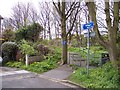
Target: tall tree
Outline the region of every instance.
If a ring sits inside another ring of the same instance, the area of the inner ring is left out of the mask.
[[[39,14],[40,18],[39,16],[40,22],[44,27],[44,29],[43,34],[44,32],[43,36],[44,34],[44,38],[45,40],[47,35],[49,36],[47,37],[51,40],[52,39],[51,30],[51,25],[52,21],[51,23],[52,18],[51,11],[51,6],[50,8],[51,3],[45,2],[41,2],[39,3],[40,7],[40,16]],[[41,10],[41,8],[42,8],[42,9]],[[44,8],[44,9],[43,10],[43,8]]]
[[[25,3],[19,3],[19,2],[11,9],[13,10],[11,20],[13,21],[12,24],[14,27],[14,28],[18,29],[24,26],[25,27],[30,24],[33,23],[35,23],[36,22],[38,17],[37,10],[36,11],[35,7],[33,7],[32,3],[28,3],[24,4]]]
[[[60,17],[61,27],[62,41],[62,59],[60,60],[62,60],[61,64],[66,64],[67,62],[67,38],[70,32],[73,30],[74,24],[76,20],[77,15],[80,10],[80,2],[72,2],[70,6],[71,7],[66,7],[67,3],[68,3],[70,2],[65,2],[65,0],[60,0],[63,2],[61,2],[58,0],[58,2],[57,3],[53,2],[53,4],[56,9],[56,10],[58,13]],[[75,11],[76,9],[75,15],[74,13],[74,18],[70,29],[67,31],[66,28],[66,22],[71,15],[73,11]],[[69,9],[66,9],[67,8]]]
[[[96,34],[97,41],[103,46],[106,48],[109,53],[110,59],[113,64],[113,66],[117,67],[119,71],[118,72],[120,76],[120,52],[119,50],[120,46],[118,45],[117,44],[117,38],[119,22],[119,3],[117,2],[113,2],[113,4],[110,4],[110,0],[107,1],[109,2],[104,2],[105,7],[104,10],[106,17],[105,21],[106,21],[108,33],[108,37],[107,40],[104,40],[104,39],[101,35],[99,31],[98,24],[97,25],[96,11],[97,9],[95,8],[97,8],[95,3],[93,2],[88,2],[86,3],[88,7],[89,13],[91,17],[92,21],[94,21],[94,30]],[[119,80],[120,82],[120,78],[119,76]]]

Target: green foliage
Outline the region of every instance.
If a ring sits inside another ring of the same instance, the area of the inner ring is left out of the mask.
[[[42,73],[55,68],[57,67],[57,58],[55,59],[54,57],[49,55],[46,59],[47,60],[45,60],[41,62],[35,62],[31,64],[27,67],[26,67],[24,63],[20,62],[8,62],[6,65],[6,66],[19,68],[22,69],[23,69],[34,72],[38,73]]]
[[[61,57],[61,48],[53,46],[53,47],[50,48],[54,48],[54,53],[51,53],[46,56],[45,55],[45,60],[44,60],[40,62],[35,62],[29,65],[28,66],[27,68],[24,63],[20,62],[8,62],[6,65],[10,67],[14,67],[27,70],[38,73],[42,73],[55,68],[58,66],[58,62],[60,61]]]
[[[19,68],[23,67],[25,64],[21,62],[8,62],[5,64],[9,67],[12,67]]]
[[[2,38],[4,39],[4,42],[9,41],[14,41],[15,39],[15,32],[14,31],[10,29],[6,29],[2,34]]]
[[[29,43],[25,40],[21,40],[21,42],[20,47],[19,47],[23,54],[27,54],[31,55],[35,54],[35,51],[33,47],[29,45]]]
[[[40,62],[35,62],[31,64],[30,65],[28,69],[28,70],[39,73],[45,72],[52,69],[56,67],[56,63],[49,63],[47,59],[46,61]]]
[[[26,38],[29,40],[33,40],[31,41],[36,42],[38,40],[40,32],[44,29],[43,28],[42,25],[41,27],[39,23],[33,23],[33,24],[28,26],[27,29],[27,33]]]
[[[18,49],[18,47],[15,42],[4,42],[1,47],[2,52],[3,64],[10,60],[16,60],[16,53]]]
[[[37,23],[33,23],[33,24],[26,27],[22,27],[24,28],[18,30],[16,33],[16,40],[19,41],[22,39],[29,40],[35,42],[39,39],[39,35],[40,33],[43,29],[44,28]]]
[[[120,86],[119,84],[118,86],[118,74],[116,68],[113,68],[111,63],[109,62],[107,63],[101,67],[95,68],[91,68],[89,71],[89,75],[86,74],[86,68],[80,68],[75,71],[76,72],[72,74],[69,78],[70,80],[79,84],[82,86],[89,88],[119,88]]]
[[[17,30],[15,35],[16,37],[16,41],[19,41],[23,39],[26,39],[27,31],[27,29],[23,27],[22,29]]]

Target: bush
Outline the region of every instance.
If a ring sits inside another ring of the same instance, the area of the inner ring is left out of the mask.
[[[43,45],[39,44],[37,47],[39,53],[43,55],[47,55],[50,51],[51,50],[47,47]]]
[[[2,44],[1,48],[2,52],[3,64],[10,60],[14,60],[15,62],[16,58],[16,54],[18,49],[18,47],[15,42],[6,42]]]
[[[15,32],[14,31],[10,29],[7,29],[3,32],[2,37],[4,39],[3,42],[11,41],[15,41]]]
[[[16,36],[16,41],[20,41],[22,39],[28,40],[34,42],[35,42],[39,39],[39,35],[40,33],[43,29],[43,27],[38,23],[34,23],[31,25],[26,26],[28,27],[24,27],[18,30],[17,29]]]
[[[27,41],[23,39],[22,41],[21,39],[20,49],[22,52],[22,54],[26,54],[33,55],[35,54],[35,52],[34,48],[30,45],[29,46],[29,42],[27,42]]]

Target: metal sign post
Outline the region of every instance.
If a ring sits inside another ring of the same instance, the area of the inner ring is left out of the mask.
[[[90,30],[88,28],[88,32],[87,45],[87,50],[88,48],[87,55],[87,67],[86,65],[87,72],[87,76],[89,73],[89,60],[90,48]]]
[[[86,67],[87,75],[89,75],[89,63],[90,59],[89,61],[90,49],[90,28],[93,28],[94,24],[93,22],[89,22],[89,23],[83,25],[83,29],[86,30],[87,28],[88,32],[87,43],[87,50],[88,48],[87,57],[87,62]]]

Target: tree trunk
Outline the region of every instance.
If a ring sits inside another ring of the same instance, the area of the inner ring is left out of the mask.
[[[71,44],[72,36],[71,32],[70,31],[68,38],[69,42],[68,40],[68,44]]]
[[[61,57],[62,63],[60,64],[66,64],[67,62],[67,41],[66,28],[66,22],[65,9],[65,2],[62,2],[62,13],[61,22],[62,36],[62,59]]]
[[[78,43],[77,47],[78,46],[81,47],[81,43],[82,41],[80,35],[78,34],[78,30],[76,30],[76,39]]]
[[[95,24],[94,27],[94,31],[95,31],[97,36],[97,40],[100,44],[106,48],[109,53],[110,61],[112,62],[113,68],[114,66],[117,70],[115,71],[118,71],[118,76],[119,74],[118,78],[118,82],[120,85],[120,52],[119,50],[120,46],[117,46],[117,41],[116,43],[117,37],[118,26],[119,20],[119,7],[118,2],[114,2],[113,11],[113,16],[114,18],[112,23],[112,21],[110,15],[111,11],[110,13],[110,7],[109,2],[105,2],[105,8],[106,20],[108,31],[108,41],[105,41],[101,35],[100,34],[98,28],[96,16],[95,6],[94,2],[91,2],[87,3],[87,4],[89,11],[89,13],[91,17]],[[111,24],[113,23],[113,25]]]
[[[50,19],[48,17],[48,30],[49,36],[49,40],[52,40],[51,30],[50,25]]]

